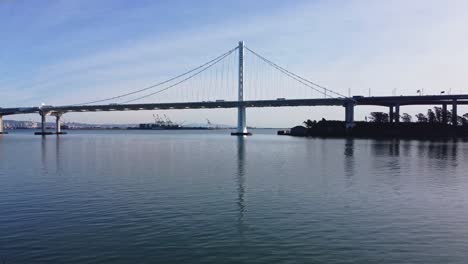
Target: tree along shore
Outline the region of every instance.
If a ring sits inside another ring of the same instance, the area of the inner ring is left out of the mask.
[[[415,116],[417,122],[413,122],[412,118],[409,114],[405,113],[395,118],[392,123],[388,114],[381,112],[372,112],[366,119],[366,121],[356,121],[351,128],[347,128],[344,121],[333,121],[323,119],[318,121],[307,120],[303,122],[304,126],[297,126],[287,131],[277,131],[281,135],[304,136],[333,137],[356,137],[373,138],[386,137],[409,138],[436,138],[459,137],[468,138],[468,113],[461,116],[457,116],[456,125],[452,124],[452,115],[451,111],[445,111],[439,107],[434,107],[434,109],[428,109],[427,114],[419,113]]]

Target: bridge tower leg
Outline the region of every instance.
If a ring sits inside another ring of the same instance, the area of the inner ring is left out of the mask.
[[[442,122],[444,125],[447,124],[447,120],[448,122],[447,117],[448,117],[447,114],[447,104],[442,104]]]
[[[345,121],[346,129],[347,131],[351,130],[354,125],[354,103],[349,102],[344,105],[345,109]]]
[[[238,48],[239,52],[239,60],[238,83],[238,124],[236,132],[231,133],[231,135],[241,136],[245,136],[250,135],[252,134],[247,131],[246,120],[246,108],[243,104],[243,87],[244,81],[243,83],[244,71],[244,42],[240,40]]]
[[[1,116],[0,114],[0,134],[6,134],[8,133],[4,131],[3,118],[2,114]]]
[[[457,118],[458,120],[457,109],[457,102],[455,98],[452,103],[452,124],[453,126],[457,126],[458,125],[458,121]]]

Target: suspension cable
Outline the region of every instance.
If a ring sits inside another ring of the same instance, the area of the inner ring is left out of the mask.
[[[307,84],[309,84],[313,85],[338,96],[341,97],[348,98],[348,97],[341,94],[333,91],[327,88],[317,84],[302,77],[289,71],[286,69],[281,67],[273,62],[269,60],[257,53],[245,46],[245,50],[246,49],[259,58],[271,66],[282,72],[292,78],[301,83],[318,92],[325,95],[326,97],[326,91],[325,93],[322,91],[316,88],[309,85]]]
[[[103,102],[121,98],[125,97],[145,91],[154,88],[168,83],[187,75],[204,67],[214,62],[216,63],[221,59],[225,58],[226,56],[230,54],[237,49],[239,48],[237,47],[234,48],[213,59],[184,73],[181,74],[164,81],[158,83],[135,91],[103,99],[77,104],[71,105],[73,106],[82,105],[86,105]],[[189,78],[184,79],[188,81]],[[199,73],[203,71],[198,72]],[[182,82],[177,83],[178,84]],[[193,74],[192,77],[194,76]]]
[[[122,104],[126,104],[132,102],[143,99],[162,92],[167,90],[194,77],[203,72],[209,69],[228,56],[237,49],[237,47],[219,57],[210,64],[209,65],[205,64],[206,67],[205,67],[198,71],[179,81],[169,86],[149,94],[133,99],[122,102]]]

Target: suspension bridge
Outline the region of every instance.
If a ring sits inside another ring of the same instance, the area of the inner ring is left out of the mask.
[[[3,116],[12,115],[38,113],[41,117],[41,135],[52,134],[61,134],[61,119],[64,114],[74,112],[127,111],[154,110],[238,108],[237,129],[232,135],[250,135],[247,129],[246,118],[246,108],[265,107],[329,106],[343,106],[345,110],[345,122],[347,128],[352,128],[354,120],[354,107],[361,105],[371,105],[388,107],[391,122],[399,122],[400,106],[411,105],[441,105],[446,113],[447,105],[452,105],[452,111],[454,118],[451,123],[457,126],[457,104],[468,104],[468,95],[385,96],[379,97],[347,96],[311,81],[280,66],[246,46],[241,40],[238,45],[232,49],[209,61],[181,74],[150,86],[113,96],[69,105],[56,106],[44,105],[37,107],[24,107],[0,108],[0,134],[4,133],[3,126]],[[56,132],[46,132],[46,116],[54,116],[56,123]]]

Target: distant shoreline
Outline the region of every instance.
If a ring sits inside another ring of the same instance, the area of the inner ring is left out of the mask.
[[[163,131],[186,130],[232,130],[237,128],[235,127],[221,127],[215,128],[193,127],[185,127],[177,129],[142,129],[135,127],[94,127],[72,128],[66,128],[62,127],[62,130],[70,131],[91,130],[136,130],[159,131]],[[6,131],[25,130],[36,131],[41,129],[39,128],[7,128]],[[283,129],[285,128],[271,127],[248,127],[248,129],[270,129],[272,130]],[[46,130],[55,130],[55,127],[47,127]]]

